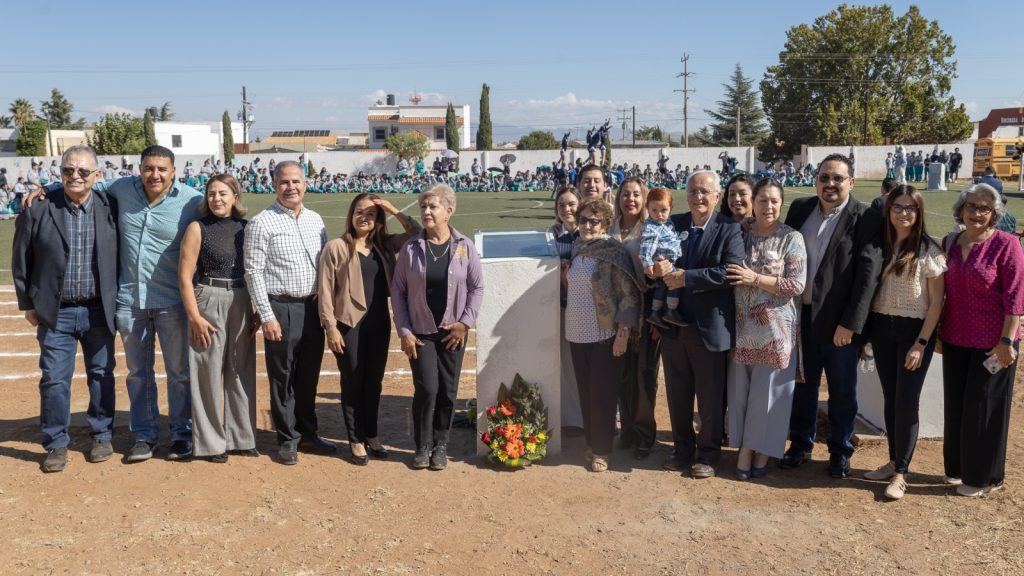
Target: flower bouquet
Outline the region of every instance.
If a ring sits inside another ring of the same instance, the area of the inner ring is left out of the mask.
[[[488,446],[489,450],[487,457],[490,462],[513,468],[521,468],[546,457],[546,446],[551,432],[547,429],[548,413],[537,385],[526,382],[520,375],[516,374],[510,390],[503,382],[499,388],[496,404],[487,408],[487,430],[481,436],[481,441]]]

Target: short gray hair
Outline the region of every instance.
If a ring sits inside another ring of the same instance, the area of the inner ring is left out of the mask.
[[[445,184],[436,184],[420,194],[420,204],[426,198],[431,197],[435,197],[446,207],[451,209],[454,214],[456,206],[456,196],[454,190],[449,186]]]
[[[62,155],[61,160],[61,166],[65,165],[69,158],[73,156],[86,156],[91,158],[94,167],[98,169],[98,158],[96,152],[92,147],[85,145],[75,145],[66,149]]]
[[[299,162],[291,160],[287,160],[276,163],[272,175],[272,180],[276,182],[278,178],[278,175],[281,169],[287,167],[294,167],[299,169],[303,173],[303,177],[305,177],[306,173],[305,169]]]
[[[704,175],[708,175],[712,176],[712,179],[715,193],[721,194],[721,187],[720,178],[717,172],[710,170],[702,170],[693,171],[688,178],[686,184],[686,188],[689,189],[691,185],[692,180],[696,177]]]
[[[956,223],[963,224],[962,210],[967,202],[967,197],[972,194],[981,194],[988,197],[991,202],[994,210],[987,227],[992,228],[1001,221],[1005,212],[1005,206],[998,191],[989,184],[979,183],[970,186],[961,191],[953,206],[953,216]]]

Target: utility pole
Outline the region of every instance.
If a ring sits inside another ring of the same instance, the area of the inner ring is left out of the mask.
[[[688,78],[692,73],[688,73],[688,63],[689,55],[685,53],[680,61],[683,65],[683,71],[675,77],[683,77],[683,90],[674,90],[674,92],[683,92],[683,118],[684,126],[683,143],[684,147],[688,147],[688,94],[694,90],[688,89]]]
[[[625,131],[627,127],[627,122],[630,118],[628,114],[630,110],[629,108],[624,108],[617,111],[621,113],[620,119],[621,120],[622,138],[625,141]]]
[[[237,116],[243,125],[243,141],[242,143],[247,145],[249,143],[248,134],[249,127],[254,123],[254,119],[251,110],[252,103],[247,100],[247,91],[245,86],[242,87],[242,108]]]
[[[634,148],[637,146],[635,145],[636,139],[635,135],[636,129],[636,120],[635,105],[632,108],[632,147]]]
[[[736,146],[739,147],[741,146],[741,111],[738,105],[737,107],[736,114],[736,126],[735,130]]]

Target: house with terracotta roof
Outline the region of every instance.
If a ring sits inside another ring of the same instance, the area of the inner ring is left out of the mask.
[[[368,108],[368,131],[367,146],[372,149],[379,149],[384,147],[387,137],[395,133],[419,132],[429,140],[431,150],[442,150],[446,148],[445,124],[447,105],[396,104],[393,96],[389,95],[386,102],[377,104]],[[470,105],[453,105],[459,132],[459,142],[463,148],[471,148]]]

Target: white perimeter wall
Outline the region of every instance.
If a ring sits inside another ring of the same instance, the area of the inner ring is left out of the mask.
[[[812,162],[816,167],[823,158],[833,153],[849,155],[852,147],[855,157],[855,166],[856,178],[883,179],[886,173],[885,160],[888,153],[895,153],[896,145],[882,146],[829,146],[803,147],[802,162]],[[959,147],[964,159],[960,172],[960,178],[969,177],[973,163],[974,140],[957,143],[937,144],[909,144],[903,145],[906,152],[915,152],[922,151],[927,155],[931,155],[936,146],[941,150],[952,153],[955,148]]]

